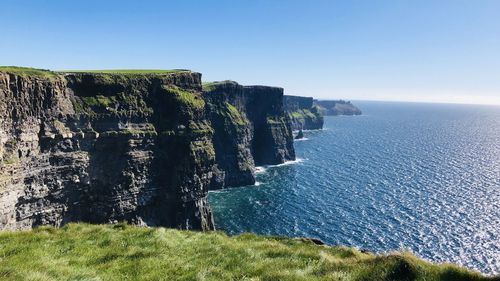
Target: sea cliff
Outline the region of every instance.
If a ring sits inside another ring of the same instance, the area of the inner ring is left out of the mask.
[[[214,228],[210,207],[207,202],[208,189],[252,183],[255,164],[278,164],[294,158],[293,142],[290,128],[282,107],[282,89],[269,87],[244,87],[237,84],[226,89],[222,84],[207,92],[202,91],[201,74],[189,71],[174,71],[158,73],[105,73],[55,72],[14,68],[0,71],[0,229],[26,229],[41,225],[59,226],[75,221],[106,223],[121,221],[141,225],[210,230]]]
[[[322,129],[324,122],[323,114],[317,106],[313,104],[313,98],[309,97],[293,96],[285,95],[283,100],[284,106],[291,123],[293,130],[299,130],[306,129],[304,130]]]
[[[363,112],[349,101],[339,100],[314,100],[314,104],[319,107],[319,110],[325,115],[361,115]]]
[[[225,81],[204,84],[204,96],[207,101],[210,120],[216,130],[213,137],[218,167],[224,173],[224,184],[214,185],[213,190],[227,186],[234,186],[255,184],[254,170],[255,166],[280,164],[286,161],[295,159],[292,130],[282,105],[283,95],[283,88],[260,86],[243,86],[233,81]]]

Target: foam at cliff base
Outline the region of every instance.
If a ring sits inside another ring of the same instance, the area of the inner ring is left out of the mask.
[[[255,174],[258,174],[265,173],[268,169],[269,168],[279,167],[291,165],[300,163],[306,160],[302,158],[298,158],[295,160],[287,161],[281,164],[273,165],[257,166],[255,169]]]
[[[295,139],[293,140],[295,141],[305,141],[310,139],[308,138],[307,138],[303,137],[305,138]]]
[[[320,129],[302,129],[303,132],[313,132],[322,131],[326,129],[327,128],[322,128]],[[301,130],[293,130],[292,133],[297,133]]]

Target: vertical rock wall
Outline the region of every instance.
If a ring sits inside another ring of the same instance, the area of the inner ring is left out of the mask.
[[[0,227],[4,229],[22,229],[45,224],[58,226],[70,221],[83,221],[95,223],[105,223],[125,220],[133,223],[145,225],[159,225],[189,229],[213,229],[213,223],[206,196],[212,178],[215,161],[214,149],[211,142],[213,131],[205,117],[204,102],[201,96],[201,77],[198,73],[185,72],[158,76],[140,75],[80,74],[55,75],[51,78],[25,77],[4,73],[0,74],[0,142],[2,163],[0,169]]]
[[[162,74],[113,74],[77,73],[30,75],[0,72],[0,229],[25,229],[40,225],[59,226],[72,221],[103,223],[122,221],[142,225],[209,230],[214,228],[207,197],[208,189],[253,184],[255,165],[278,164],[295,158],[289,121],[283,110],[283,90],[279,88],[256,86],[244,87],[233,82],[219,84],[202,94],[201,74],[185,71]]]
[[[311,97],[291,96],[285,95],[283,101],[286,111],[291,121],[291,125],[294,130],[299,130],[306,129],[304,130],[323,129],[324,120],[323,115],[319,108],[313,104],[313,98]]]
[[[293,146],[293,136],[289,121],[283,109],[283,88],[260,86],[244,86],[232,81],[225,81],[204,85],[204,96],[207,101],[211,121],[215,129],[214,142],[217,163],[225,178],[224,185],[215,185],[214,189],[225,186],[249,185],[255,183],[254,170],[255,166],[280,164],[286,161],[295,159],[295,152]]]

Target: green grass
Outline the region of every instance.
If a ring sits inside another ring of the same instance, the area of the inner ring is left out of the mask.
[[[25,77],[28,76],[32,76],[45,79],[51,79],[57,77],[57,73],[53,72],[49,70],[32,68],[27,67],[5,66],[0,66],[0,72],[12,73],[13,74]]]
[[[304,119],[307,117],[311,119],[315,119],[319,117],[319,115],[317,112],[316,114],[311,111],[312,110],[306,109],[300,109],[300,110],[288,113],[290,117],[290,118],[295,119],[303,120]]]
[[[216,86],[216,83],[214,82],[203,82],[202,85],[202,90],[206,92],[209,92],[215,90]]]
[[[60,229],[44,227],[22,232],[0,232],[0,280],[419,280],[423,281],[442,280],[500,280],[499,277],[487,277],[450,265],[436,265],[425,262],[407,253],[399,253],[378,256],[361,252],[352,248],[319,246],[307,240],[259,236],[251,234],[229,237],[219,232],[192,232],[161,228],[140,228],[123,224],[107,225],[70,224]]]
[[[152,69],[119,69],[115,70],[62,70],[57,72],[66,73],[96,73],[117,74],[160,74],[171,73],[186,72],[190,72],[189,70],[179,69],[168,70]]]
[[[205,103],[201,96],[200,97],[199,93],[187,91],[178,87],[174,86],[162,86],[162,89],[166,91],[168,95],[169,94],[173,95],[176,101],[188,108],[191,108],[200,111],[205,107]]]
[[[239,126],[244,126],[248,124],[236,107],[227,102],[224,102],[223,104],[215,106],[217,113],[221,116],[223,116],[226,121]]]
[[[226,80],[224,81],[203,82],[202,84],[202,88],[204,92],[210,92],[216,90],[219,85],[221,85],[229,83],[237,84],[236,82],[229,80]]]
[[[39,69],[26,67],[8,66],[0,66],[0,72],[4,72],[11,73],[21,76],[34,76],[44,78],[52,78],[57,77],[58,73],[64,74],[65,73],[93,73],[116,74],[164,74],[184,72],[190,72],[190,70],[180,69],[165,70],[159,69],[127,69],[105,70],[70,70],[52,71],[44,69]]]

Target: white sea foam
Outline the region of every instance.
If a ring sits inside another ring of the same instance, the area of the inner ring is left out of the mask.
[[[326,129],[324,128],[320,128],[322,129],[304,129],[301,131],[306,132],[313,132],[322,131]],[[292,133],[296,133],[300,132],[300,130],[293,130]]]
[[[262,166],[258,166],[256,167],[255,168],[255,172],[256,174],[265,173],[267,169],[265,169],[267,168]]]
[[[287,161],[284,163],[273,165],[259,166],[255,167],[255,174],[259,174],[266,173],[269,167],[270,168],[279,167],[291,165],[300,163],[306,160],[302,158],[298,158],[295,160]]]
[[[286,161],[286,162],[281,164],[273,165],[265,166],[268,167],[278,167],[291,165],[300,163],[304,161],[306,159],[300,158],[296,158],[296,160]]]
[[[310,139],[308,138],[302,138],[298,139],[294,139],[294,141],[305,141]]]

